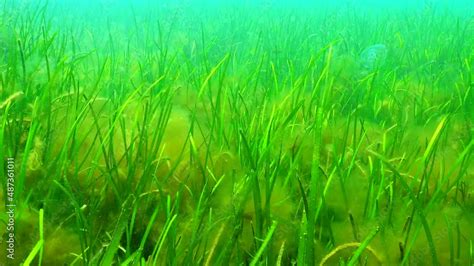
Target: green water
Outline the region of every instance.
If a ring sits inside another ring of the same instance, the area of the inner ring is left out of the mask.
[[[474,5],[468,1],[385,1],[335,1],[325,5],[303,1],[243,1],[223,4],[217,1],[80,1],[18,1],[0,2],[0,132],[1,182],[0,265],[241,265],[474,265],[474,128]]]

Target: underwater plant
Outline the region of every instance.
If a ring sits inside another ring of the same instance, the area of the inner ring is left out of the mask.
[[[474,101],[473,84],[474,76],[470,14],[467,8],[454,12],[439,12],[434,8],[400,10],[364,8],[358,4],[335,8],[331,6],[265,6],[237,3],[216,4],[205,1],[201,7],[190,3],[155,3],[151,1],[85,1],[71,9],[72,0],[54,1],[5,1],[0,4],[0,87],[0,149],[2,168],[15,172],[16,259],[13,264],[64,265],[421,265],[471,265],[474,261],[474,232],[469,225],[474,222]],[[6,208],[0,212],[0,233],[8,233],[9,181],[7,171],[0,171],[0,202]],[[0,265],[6,257],[6,242],[1,238]]]

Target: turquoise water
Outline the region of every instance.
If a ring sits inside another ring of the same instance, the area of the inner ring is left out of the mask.
[[[32,1],[21,0],[0,2],[0,128],[1,186],[0,265],[308,265],[473,265],[474,261],[474,189],[474,5],[469,1],[231,1],[74,1],[70,0]]]

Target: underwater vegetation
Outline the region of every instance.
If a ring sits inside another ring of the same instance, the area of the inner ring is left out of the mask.
[[[474,261],[474,37],[473,10],[438,9],[432,6],[402,10],[354,8],[350,5],[334,9],[284,7],[268,4],[249,7],[242,5],[204,6],[111,1],[83,2],[73,9],[65,2],[5,1],[0,4],[0,151],[1,163],[0,264],[47,265],[472,265]],[[9,244],[10,202],[14,202],[14,259],[10,258]],[[14,195],[7,175],[14,169]]]

